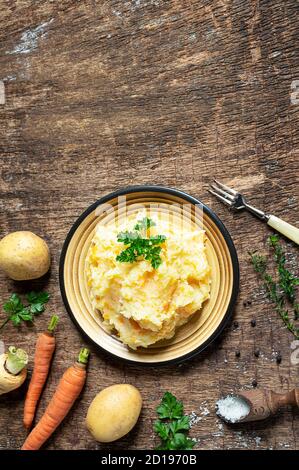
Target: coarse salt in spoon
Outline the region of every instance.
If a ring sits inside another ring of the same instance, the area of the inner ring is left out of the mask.
[[[272,391],[256,389],[254,390],[245,390],[236,394],[231,394],[219,399],[216,405],[216,414],[228,423],[239,423],[265,419],[274,414],[283,406],[291,405],[299,407],[299,389],[297,388],[284,394],[278,394]]]
[[[235,395],[229,395],[218,400],[216,404],[216,411],[217,415],[225,421],[231,423],[239,422],[239,421],[247,416],[250,412],[250,406],[246,400],[243,397]]]

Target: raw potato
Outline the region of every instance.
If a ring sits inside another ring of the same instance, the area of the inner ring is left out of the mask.
[[[48,246],[44,240],[30,231],[18,231],[6,235],[0,242],[0,269],[1,267],[12,280],[27,280],[36,279],[44,275],[49,270],[50,264],[50,255]]]
[[[127,384],[120,384],[108,387],[102,390],[94,399],[89,407],[86,419],[86,425],[91,434],[97,441],[105,443],[114,441],[126,435],[135,425],[141,412],[142,400],[140,393],[134,386]]]

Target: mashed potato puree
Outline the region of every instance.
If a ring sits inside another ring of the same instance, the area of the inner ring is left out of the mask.
[[[132,263],[116,261],[116,256],[125,249],[124,244],[117,241],[117,233],[127,230],[133,230],[137,221],[143,218],[145,214],[139,212],[128,217],[124,223],[118,227],[114,224],[108,225],[98,225],[86,258],[86,274],[90,297],[94,309],[100,312],[107,327],[112,331],[116,331],[121,341],[133,349],[140,347],[147,347],[163,339],[169,339],[174,335],[177,327],[187,322],[194,313],[201,309],[203,302],[209,298],[210,290],[210,269],[206,255],[205,240],[205,232],[191,225],[178,229],[174,221],[164,220],[162,213],[150,214],[150,218],[157,224],[150,229],[150,235],[163,235],[167,237],[163,244],[161,253],[162,263],[157,269],[153,269],[150,262],[142,259]]]

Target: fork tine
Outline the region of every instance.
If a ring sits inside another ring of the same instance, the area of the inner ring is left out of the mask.
[[[208,189],[209,192],[215,196],[225,204],[229,206],[232,206],[232,202],[230,201],[226,198],[222,196],[214,191],[213,191],[210,189]]]
[[[238,192],[233,189],[225,185],[218,181],[219,180],[214,179],[214,181],[219,187],[228,192],[234,196],[236,196]]]
[[[234,196],[232,194],[228,193],[219,187],[215,186],[217,185],[211,184],[211,186],[218,194],[223,195],[223,196],[231,201],[235,200],[234,199]]]

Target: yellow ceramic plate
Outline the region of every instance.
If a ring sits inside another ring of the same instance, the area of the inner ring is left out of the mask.
[[[74,322],[89,339],[103,350],[119,359],[138,364],[159,365],[183,361],[202,351],[218,336],[228,322],[237,297],[239,281],[239,269],[236,251],[230,236],[224,225],[212,211],[198,200],[179,190],[156,186],[133,186],[107,195],[88,208],[75,223],[68,234],[62,250],[60,262],[60,286],[63,299],[67,310]],[[162,211],[172,211],[175,216],[191,217],[193,223],[206,231],[208,260],[211,267],[211,295],[209,300],[205,302],[203,308],[190,319],[186,324],[179,328],[172,339],[157,343],[146,349],[140,348],[136,351],[131,350],[105,328],[99,312],[93,310],[89,298],[85,272],[85,263],[86,255],[98,223],[110,223],[114,216],[124,217],[125,211],[137,210],[141,206]]]

